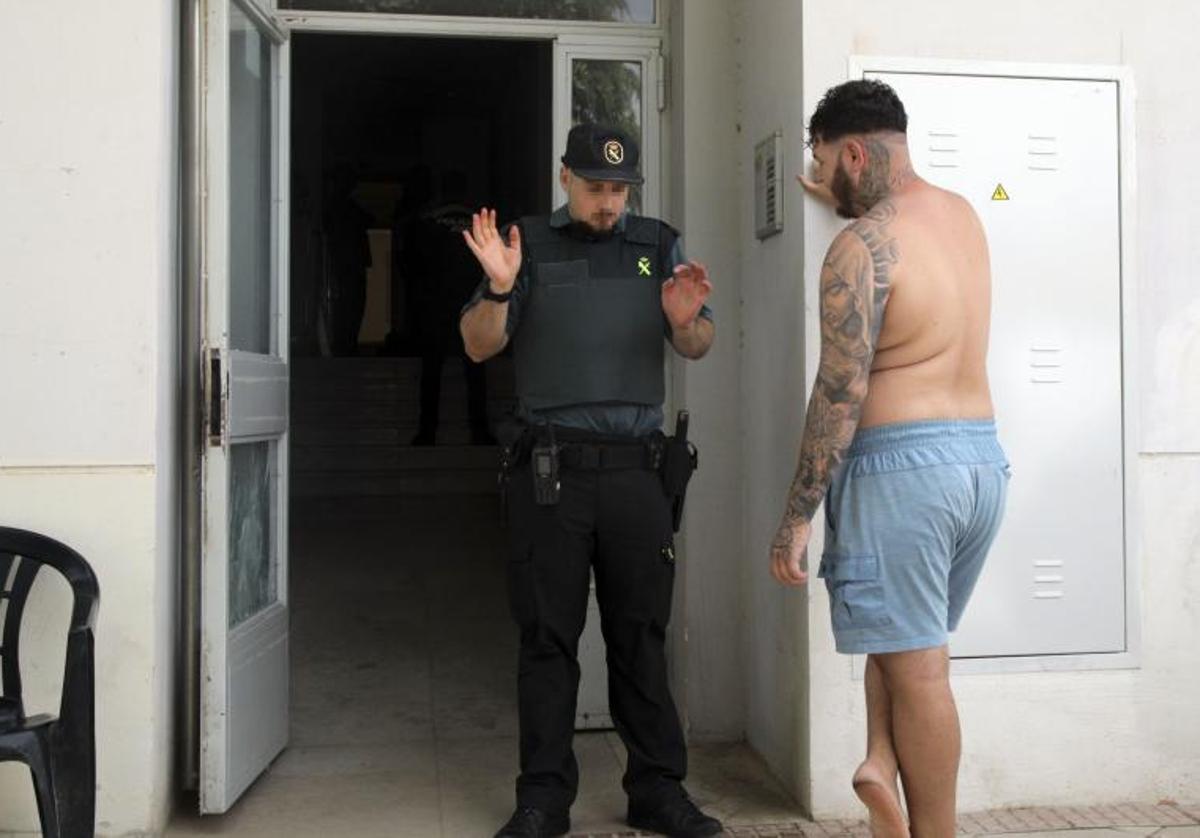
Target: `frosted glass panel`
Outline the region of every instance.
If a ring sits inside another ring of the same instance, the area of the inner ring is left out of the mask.
[[[271,339],[272,289],[271,279],[272,105],[270,80],[272,45],[235,4],[231,4],[230,65],[230,338],[231,348],[264,354],[272,353]]]
[[[316,11],[362,12],[537,19],[570,20],[651,24],[655,22],[655,0],[279,0],[279,8]]]
[[[274,508],[276,501],[275,483],[272,465],[272,443],[261,442],[233,445],[230,450],[229,593],[229,623],[232,628],[276,601],[277,583],[274,536]]]

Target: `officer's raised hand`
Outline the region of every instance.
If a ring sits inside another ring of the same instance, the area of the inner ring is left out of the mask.
[[[693,325],[712,290],[712,285],[708,277],[707,269],[702,263],[690,261],[685,264],[675,265],[673,276],[664,282],[662,288],[662,303],[663,309],[673,330],[677,331],[688,328]]]
[[[520,235],[517,225],[510,226],[507,244],[496,226],[496,210],[484,207],[477,213],[472,213],[472,229],[463,231],[464,240],[475,256],[486,274],[493,292],[503,294],[512,290],[521,265],[522,255]]]
[[[714,331],[711,320],[700,315],[712,288],[706,267],[701,263],[691,261],[675,266],[672,277],[662,284],[662,307],[671,330],[670,342],[678,353],[686,358],[697,359],[706,354],[713,341]]]

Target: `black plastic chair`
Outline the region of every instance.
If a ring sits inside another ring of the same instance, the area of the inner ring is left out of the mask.
[[[33,779],[44,838],[90,838],[94,835],[96,778],[94,724],[94,628],[99,599],[98,583],[90,565],[73,549],[44,536],[24,530],[0,527],[0,732],[0,761],[22,761],[29,766]],[[73,590],[74,603],[68,637],[63,687],[59,715],[25,716],[22,697],[18,641],[27,597],[42,566],[50,566],[64,576]]]

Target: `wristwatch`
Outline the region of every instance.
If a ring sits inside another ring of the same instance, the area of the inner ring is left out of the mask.
[[[481,295],[483,299],[499,303],[507,303],[512,295],[512,291],[501,293],[494,292],[491,288],[490,283],[486,283]]]

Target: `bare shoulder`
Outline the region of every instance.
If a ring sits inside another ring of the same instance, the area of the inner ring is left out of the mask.
[[[944,189],[943,191],[956,208],[973,218],[977,218],[977,214],[971,202],[964,196],[960,193]]]
[[[970,201],[960,193],[938,187],[938,191],[948,210],[961,217],[972,226],[982,230],[982,223],[976,211]]]
[[[846,265],[847,263],[867,258],[869,253],[862,236],[853,229],[853,224],[843,229],[833,240],[830,244],[825,257],[824,268],[835,268]]]
[[[986,253],[987,249],[987,237],[982,221],[971,202],[965,197],[960,194],[946,190],[946,194],[955,215],[960,221],[961,227],[966,237],[964,243],[969,243]]]
[[[890,197],[878,203],[864,215],[851,223],[844,232],[852,234],[857,236],[865,241],[872,236],[889,235],[893,224],[897,219],[899,213],[896,201]]]
[[[924,181],[921,189],[900,200],[901,204],[899,215],[902,223],[893,225],[902,230],[901,237],[919,252],[932,241],[941,247],[949,240],[961,246],[972,247],[985,242],[983,223],[971,202],[964,195]]]
[[[868,359],[876,346],[886,304],[895,278],[894,273],[899,259],[896,239],[890,228],[896,209],[890,200],[885,200],[841,231],[831,244],[821,274],[822,333],[828,345],[841,347],[839,351],[848,356]]]
[[[876,282],[890,283],[895,269],[900,260],[900,249],[895,226],[900,213],[895,201],[889,198],[880,202],[867,213],[850,224],[838,237],[831,248],[831,256],[839,244],[844,251],[864,253],[868,255]]]

